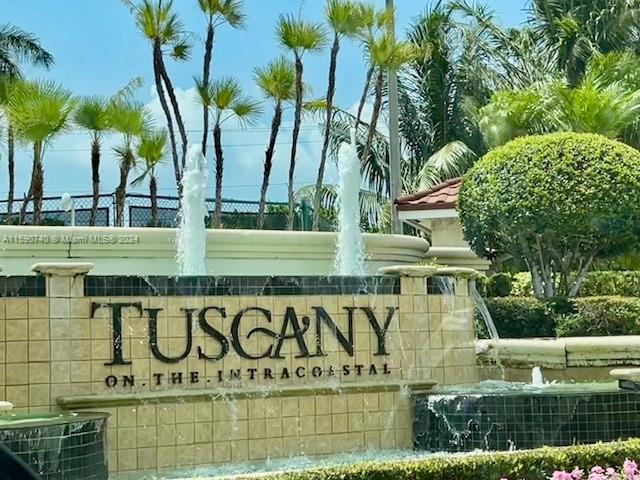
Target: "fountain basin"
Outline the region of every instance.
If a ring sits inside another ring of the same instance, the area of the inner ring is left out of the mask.
[[[2,253],[3,275],[30,275],[33,263],[69,261],[94,263],[95,267],[92,273],[98,275],[175,275],[176,230],[156,228],[42,227],[17,226],[3,228],[0,232],[0,249]],[[335,272],[336,234],[325,232],[302,232],[235,230],[207,230],[206,271],[208,275],[329,275]],[[379,268],[392,265],[420,263],[426,259],[430,244],[425,240],[413,237],[396,235],[364,234],[363,238],[365,246],[365,274],[375,274]]]
[[[474,387],[444,389],[433,395],[414,395],[414,444],[416,448],[431,451],[463,452],[477,450],[501,450],[528,449],[546,446],[564,446],[611,441],[635,437],[640,427],[640,393],[620,390],[615,383],[587,383],[534,385],[489,381]]]
[[[0,440],[8,449],[19,457],[45,480],[61,479],[68,480],[107,480],[108,470],[106,436],[106,422],[108,415],[101,413],[43,413],[30,415],[10,414],[0,416]]]

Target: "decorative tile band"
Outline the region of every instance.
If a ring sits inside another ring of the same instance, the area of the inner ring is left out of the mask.
[[[16,276],[4,277],[0,276],[0,298],[5,297],[42,297],[46,296],[45,278],[41,276]]]
[[[177,277],[155,276],[146,277],[134,276],[86,276],[85,281],[85,296],[254,296],[284,296],[366,294],[376,294],[380,295],[400,293],[400,278],[389,276],[347,277],[337,276],[324,277],[316,276],[231,276],[209,277]]]

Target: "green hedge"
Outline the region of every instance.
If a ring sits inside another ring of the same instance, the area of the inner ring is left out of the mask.
[[[563,299],[543,301],[530,297],[503,297],[485,299],[486,304],[501,337],[514,338],[561,336],[597,336],[620,335],[640,335],[640,299],[632,297],[603,296],[601,297],[585,297],[567,300]],[[486,338],[486,334],[482,322],[478,321],[479,335]]]
[[[593,271],[588,273],[578,293],[582,297],[614,295],[633,297],[640,297],[640,271]],[[533,296],[533,292],[530,274],[526,272],[512,274],[501,273],[492,275],[485,280],[487,297],[499,296]],[[508,282],[504,277],[508,277],[509,293],[504,294],[504,285]],[[492,288],[492,284],[501,284],[501,289]]]
[[[277,474],[260,478],[267,480],[440,480],[498,480],[503,477],[512,480],[548,480],[555,470],[571,470],[577,466],[587,471],[594,465],[619,468],[626,459],[640,459],[640,440],[635,439],[621,442],[558,448],[543,448],[534,450],[462,456],[446,455],[410,461],[402,461],[379,463],[366,463],[347,466]]]

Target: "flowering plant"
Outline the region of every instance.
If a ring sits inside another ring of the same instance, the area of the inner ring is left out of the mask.
[[[598,465],[592,467],[586,475],[585,470],[575,467],[571,472],[563,471],[555,471],[549,480],[640,480],[640,471],[636,462],[632,460],[626,459],[619,470],[611,467],[604,468]],[[505,476],[499,480],[508,480]]]

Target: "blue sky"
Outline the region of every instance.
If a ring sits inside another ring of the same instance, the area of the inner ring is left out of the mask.
[[[112,94],[134,77],[145,78],[145,85],[138,93],[139,99],[148,104],[156,115],[158,127],[163,125],[163,119],[152,86],[151,57],[148,44],[137,31],[129,12],[119,0],[61,0],[38,2],[37,9],[32,0],[13,0],[3,4],[3,20],[36,34],[55,57],[57,65],[49,71],[24,69],[28,77],[53,79],[69,88],[77,95]],[[226,27],[219,30],[213,59],[213,76],[232,75],[238,78],[248,94],[259,97],[259,93],[252,80],[252,69],[283,53],[274,38],[275,24],[280,13],[298,13],[301,0],[243,0],[248,18],[246,30],[236,31]],[[265,116],[257,126],[243,130],[232,126],[224,134],[226,164],[223,196],[232,198],[257,199],[271,110],[265,105]],[[45,195],[58,195],[66,191],[73,193],[90,193],[89,139],[86,133],[74,131],[55,140],[45,153]],[[200,138],[201,112],[193,102],[192,77],[201,71],[202,40],[205,24],[195,0],[174,0],[175,7],[195,42],[191,61],[181,63],[169,62],[168,67],[182,105],[187,126],[194,138]],[[336,98],[341,107],[348,108],[356,102],[363,85],[364,67],[361,52],[357,45],[345,41],[340,58]],[[309,122],[303,127],[296,185],[304,185],[314,181],[321,141],[315,124]],[[280,138],[270,192],[273,201],[286,198],[286,176],[291,129],[288,117]],[[326,87],[328,52],[305,59],[305,77],[315,96],[322,96]],[[523,21],[526,0],[487,0],[487,4],[494,10],[505,25],[517,25]],[[117,181],[117,163],[109,148],[118,138],[108,138],[103,156],[102,188],[105,193],[113,191]],[[422,0],[396,0],[399,34],[403,32],[409,24],[428,4]],[[30,169],[30,153],[25,145],[17,153],[17,190],[19,194],[27,187]],[[303,0],[303,14],[308,20],[322,21],[324,0]],[[175,192],[169,164],[160,172],[160,192],[166,194]],[[0,150],[0,197],[6,193],[6,153]],[[335,171],[330,169],[329,180],[335,180]],[[374,0],[381,7],[385,0]]]

